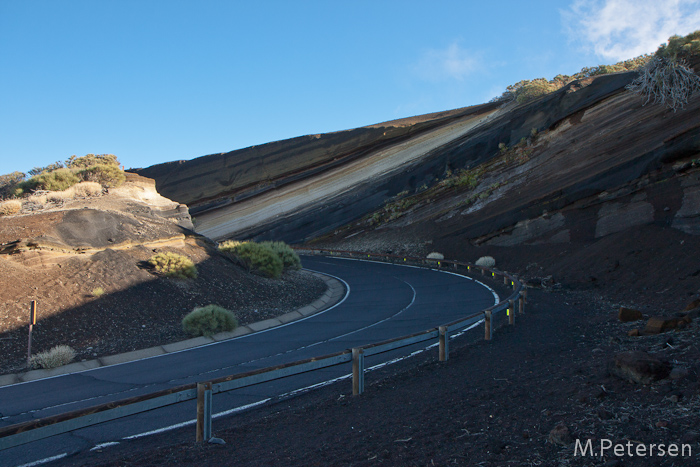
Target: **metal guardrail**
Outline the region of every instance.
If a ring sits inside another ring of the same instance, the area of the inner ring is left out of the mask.
[[[484,320],[485,340],[491,340],[493,332],[493,317],[498,312],[507,310],[509,324],[514,324],[515,314],[515,302],[518,301],[519,312],[523,314],[527,291],[517,278],[501,271],[464,262],[336,250],[302,248],[296,250],[317,254],[386,261],[394,263],[441,269],[466,269],[466,273],[479,273],[492,278],[503,277],[504,284],[513,286],[513,293],[504,300],[486,309],[432,329],[327,355],[232,375],[201,383],[194,383],[44,418],[0,428],[0,450],[6,449],[104,422],[190,400],[197,400],[197,441],[204,441],[211,438],[212,395],[319,369],[352,362],[353,394],[358,395],[364,393],[364,358],[399,348],[430,340],[438,339],[440,362],[449,359],[449,335]]]

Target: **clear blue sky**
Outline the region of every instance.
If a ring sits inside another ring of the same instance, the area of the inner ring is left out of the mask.
[[[302,135],[336,131],[414,115],[484,103],[518,80],[575,73],[585,66],[611,63],[654,50],[673,33],[685,34],[700,27],[700,0],[504,1],[327,0],[323,1],[97,0],[0,0],[0,174],[29,169],[86,153],[114,153],[127,168],[201,156]]]

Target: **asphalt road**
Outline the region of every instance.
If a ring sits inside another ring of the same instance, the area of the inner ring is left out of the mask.
[[[194,382],[205,381],[220,377],[330,353],[432,328],[486,308],[495,302],[494,292],[467,278],[443,272],[397,265],[324,257],[302,257],[305,268],[335,276],[344,282],[350,291],[341,303],[323,312],[287,325],[198,348],[118,365],[0,388],[0,427]],[[56,436],[0,452],[0,467],[24,465],[55,456],[62,456],[155,431],[193,423],[196,403],[189,401]],[[225,415],[310,386],[346,376],[351,370],[346,364],[216,395],[213,404],[215,417]],[[408,354],[411,347],[366,358],[368,367]]]

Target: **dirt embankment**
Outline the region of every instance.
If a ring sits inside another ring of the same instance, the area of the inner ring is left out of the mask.
[[[102,196],[73,200],[47,205],[40,211],[2,218],[0,226],[0,346],[3,356],[0,366],[0,373],[13,373],[26,369],[27,334],[30,300],[38,302],[38,323],[33,330],[33,353],[45,351],[56,345],[69,345],[77,351],[77,360],[86,360],[187,339],[181,325],[182,318],[195,307],[214,303],[236,312],[241,325],[277,316],[310,303],[325,291],[324,283],[303,273],[287,273],[279,281],[252,275],[219,254],[212,241],[193,232],[186,206],[171,201],[159,195],[152,180],[131,174],[126,184]],[[169,251],[188,257],[197,265],[197,279],[180,280],[157,276],[147,262],[154,253]]]

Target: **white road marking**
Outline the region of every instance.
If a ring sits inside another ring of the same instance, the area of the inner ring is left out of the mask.
[[[302,393],[321,388],[337,382],[352,378],[352,373],[324,381],[302,388],[297,389],[277,396],[279,398],[283,398],[292,397]],[[122,438],[124,440],[135,439],[165,432],[191,425],[196,424],[196,419],[172,425],[158,429]],[[436,342],[422,349],[413,352],[408,355],[383,362],[365,369],[365,372],[373,371],[399,362],[420,354],[437,346]],[[266,403],[272,399],[270,397],[259,401],[220,412],[212,415],[212,418],[218,418],[255,407]],[[29,464],[25,464],[17,467],[31,467],[55,460],[67,456],[67,454],[63,454]],[[462,335],[468,331],[483,323],[482,319],[461,331],[449,337],[453,339]],[[94,451],[98,449],[119,445],[119,442],[106,442],[93,447],[89,451]]]
[[[436,269],[429,267],[424,267],[405,264],[397,263],[389,263],[380,261],[355,258],[349,258],[329,256],[325,256],[326,258],[330,258],[353,261],[360,261],[381,264],[385,264],[420,269],[427,269],[438,272],[454,275],[477,283],[490,291],[494,297],[494,305],[498,304],[500,300],[500,297],[494,289],[480,281],[471,277],[441,269]]]
[[[67,457],[68,453],[64,453],[62,454],[46,458],[29,463],[23,464],[16,467],[32,467],[50,462],[66,457]]]
[[[90,451],[93,451],[101,449],[107,447],[115,446],[121,444],[118,442],[108,442],[100,444],[99,444],[90,449]]]
[[[195,419],[154,430],[122,438],[125,440],[134,439],[161,433],[190,425],[196,424],[196,419]],[[216,418],[245,410],[268,402],[271,398],[267,398],[253,403],[241,406],[225,411],[217,413],[212,415],[212,418]]]

